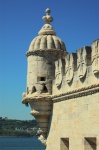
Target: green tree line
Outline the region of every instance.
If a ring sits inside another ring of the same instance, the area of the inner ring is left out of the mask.
[[[35,127],[38,128],[38,126],[36,120],[28,120],[24,121],[22,120],[18,120],[4,119],[0,118],[0,136],[25,136],[29,137],[37,135],[36,134],[37,130],[31,131],[32,132],[27,132],[27,129]]]

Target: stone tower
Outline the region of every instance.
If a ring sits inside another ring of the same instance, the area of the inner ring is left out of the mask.
[[[35,117],[39,125],[41,135],[39,138],[46,146],[46,150],[99,150],[99,38],[91,43],[91,46],[84,46],[80,48],[74,53],[67,53],[65,46],[61,39],[57,37],[55,32],[50,23],[54,19],[50,15],[50,10],[46,8],[46,16],[43,17],[45,24],[40,31],[38,36],[31,42],[29,49],[27,53],[28,61],[27,86],[27,91],[23,94],[23,98],[22,103],[26,104],[26,105],[30,104],[31,108],[32,109],[30,113]]]
[[[55,76],[55,62],[66,55],[66,50],[65,45],[62,41],[61,39],[56,36],[56,33],[53,28],[50,24],[53,20],[53,19],[50,15],[50,10],[48,7],[46,10],[46,16],[42,16],[44,17],[42,18],[45,22],[45,24],[41,29],[38,34],[38,36],[33,39],[26,54],[28,59],[28,63],[27,80],[27,89],[26,93],[23,94],[23,98],[22,103],[27,105],[29,103],[31,107],[32,111],[29,113],[35,117],[39,125],[40,129],[41,135],[39,139],[44,143],[46,143],[46,141],[49,125],[50,117],[52,109],[52,81],[54,80]],[[57,79],[57,85],[59,81],[59,76],[58,76],[61,72],[63,70],[58,70]]]

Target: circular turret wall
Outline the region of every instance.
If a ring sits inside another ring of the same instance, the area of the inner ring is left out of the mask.
[[[51,94],[52,88],[52,81],[54,78],[55,72],[54,74],[55,69],[54,64],[54,56],[53,58],[52,54],[46,55],[42,53],[43,54],[37,55],[32,55],[28,56],[28,66],[27,81],[27,94],[29,93],[33,94],[32,93],[39,91],[37,90],[44,92],[43,90],[45,90],[46,93],[48,91],[49,94]]]

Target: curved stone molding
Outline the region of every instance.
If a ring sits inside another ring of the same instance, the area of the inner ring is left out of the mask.
[[[46,145],[46,140],[41,134],[40,137],[37,139],[39,140],[43,143],[42,144]]]
[[[61,85],[62,79],[62,60],[60,59],[56,61],[55,62],[55,82],[57,87]]]
[[[35,117],[40,116],[49,116],[50,115],[50,111],[43,111],[37,110],[39,111],[34,110],[29,113]]]
[[[84,77],[86,73],[87,69],[87,65],[90,65],[91,63],[91,47],[85,46],[83,47],[78,50],[77,51],[77,58],[78,56],[77,63],[77,67],[78,73],[77,71],[78,76],[80,79]]]
[[[77,55],[74,53],[70,53],[72,54],[67,54],[65,58],[66,65],[65,66],[66,79],[67,83],[70,83],[72,81],[74,74],[75,69],[76,71],[77,59]]]
[[[63,56],[66,56],[66,51],[65,51],[58,49],[50,49],[48,50],[44,49],[46,50],[42,49],[37,49],[39,50],[34,51],[36,50],[31,51],[27,51],[26,55],[27,57],[31,55],[42,55],[43,52],[43,55],[50,54],[54,55],[54,56],[58,57],[59,54],[59,58]]]
[[[23,92],[22,96],[23,94],[23,98],[22,102],[23,104],[28,103],[33,101],[34,102],[41,101],[39,102],[43,101],[47,102],[51,100],[51,95],[47,94],[40,94],[40,95],[36,93],[37,94],[28,94],[28,96],[25,92],[25,95]]]
[[[32,111],[31,110],[30,114],[33,115],[38,123],[41,135],[39,138],[39,141],[40,139],[42,143],[46,145],[47,134],[48,130],[49,122],[50,117],[52,108],[52,100],[51,95],[47,94],[39,94],[35,93],[37,94],[27,94],[29,95],[23,94],[23,98],[22,103],[26,105],[28,105],[28,103],[30,104]]]
[[[92,70],[94,74],[99,73],[99,40],[94,41],[91,45],[92,47]]]
[[[92,93],[96,93],[99,92],[99,84],[95,84],[93,85],[92,85],[85,87],[70,91],[68,91],[68,92],[53,96],[52,97],[53,102],[57,102],[71,99],[84,96],[94,94]]]

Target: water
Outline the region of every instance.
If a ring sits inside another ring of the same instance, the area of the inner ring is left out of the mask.
[[[0,140],[0,150],[45,150],[45,146],[43,145],[42,144],[37,138],[5,138],[1,137]]]

